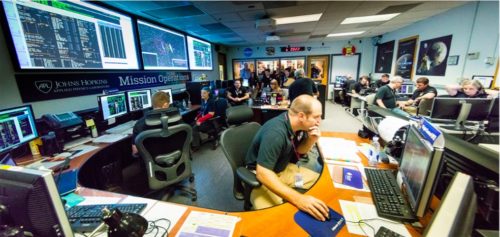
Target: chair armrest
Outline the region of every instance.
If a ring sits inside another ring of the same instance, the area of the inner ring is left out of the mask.
[[[257,180],[256,175],[256,174],[252,172],[248,169],[244,167],[239,167],[237,170],[237,174],[240,179],[246,184],[249,185],[254,188],[257,187],[258,187],[262,184]]]

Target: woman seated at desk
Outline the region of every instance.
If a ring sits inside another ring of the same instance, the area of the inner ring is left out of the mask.
[[[492,98],[492,96],[487,94],[485,91],[483,86],[479,81],[475,80],[466,79],[462,81],[460,85],[450,85],[446,86],[446,90],[451,97],[460,98]]]
[[[208,132],[211,128],[211,124],[206,121],[215,116],[215,103],[213,99],[210,95],[210,89],[207,87],[203,87],[201,91],[201,106],[197,116],[196,115],[195,121],[192,132],[193,136],[192,144],[192,148],[194,151],[198,150],[201,145],[200,136],[199,132]]]
[[[282,89],[281,89],[277,80],[276,79],[272,79],[270,83],[271,91],[269,92],[274,93],[282,93]]]

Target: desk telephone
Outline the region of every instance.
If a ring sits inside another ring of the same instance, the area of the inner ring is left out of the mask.
[[[83,121],[79,116],[72,112],[65,112],[67,113],[55,114],[46,114],[42,116],[42,117],[50,128],[52,129],[56,129],[65,128],[81,124],[83,123]]]

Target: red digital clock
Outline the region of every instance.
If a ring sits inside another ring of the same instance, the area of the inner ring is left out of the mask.
[[[281,48],[281,52],[296,52],[305,51],[305,46],[294,47],[290,47],[290,46],[288,47],[279,47]]]

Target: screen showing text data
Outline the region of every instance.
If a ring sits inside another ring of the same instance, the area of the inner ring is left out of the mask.
[[[23,107],[13,108],[0,111],[0,153],[21,144],[29,141],[39,136],[38,135],[35,125],[35,120],[30,106],[25,106]]]
[[[138,21],[138,28],[140,39],[144,69],[149,70],[149,69],[156,70],[188,70],[188,65],[186,49],[185,36],[181,34],[142,21]]]
[[[187,36],[188,51],[189,55],[189,59],[190,69],[195,70],[212,70],[212,55],[211,44],[207,42]]]
[[[31,1],[5,0],[2,1],[18,60],[21,69],[138,69],[138,63],[131,18],[105,9],[92,4],[73,0],[69,1]]]

